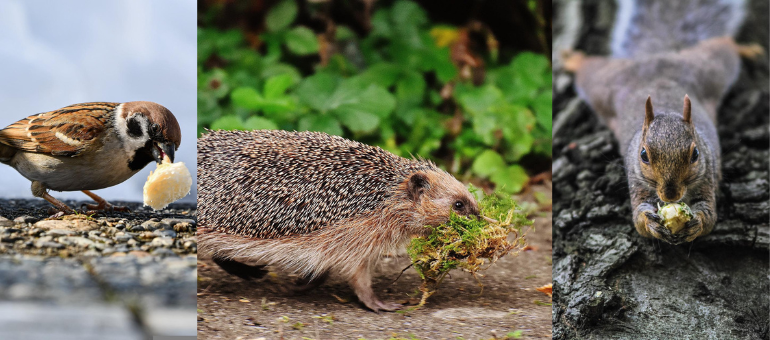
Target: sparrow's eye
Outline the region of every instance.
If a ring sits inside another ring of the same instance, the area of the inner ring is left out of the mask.
[[[464,207],[464,203],[461,201],[456,201],[454,204],[454,209],[457,211],[461,211]]]
[[[698,160],[699,156],[699,151],[697,147],[698,146],[694,147],[691,158],[691,163],[695,163]]]
[[[640,153],[640,157],[643,162],[647,164],[649,164],[649,159],[647,153],[646,148],[643,147]]]

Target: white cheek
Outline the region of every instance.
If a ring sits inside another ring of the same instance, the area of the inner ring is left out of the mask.
[[[115,116],[115,122],[114,122],[118,136],[123,142],[124,150],[128,153],[132,153],[145,145],[149,138],[146,134],[148,123],[147,119],[141,116],[137,117],[138,120],[141,126],[142,135],[137,137],[132,137],[128,132],[127,119],[122,117],[123,104],[120,104],[116,110]]]

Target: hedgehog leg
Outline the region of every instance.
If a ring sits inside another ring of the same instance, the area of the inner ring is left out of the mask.
[[[296,293],[303,293],[311,290],[316,288],[322,284],[327,280],[329,275],[328,270],[316,276],[309,275],[298,278],[295,282],[295,286],[291,290]]]
[[[268,271],[264,269],[264,265],[253,266],[241,263],[231,259],[223,258],[214,256],[212,259],[218,266],[228,273],[239,277],[245,280],[259,279],[265,276]]]
[[[380,310],[389,311],[395,311],[403,306],[394,302],[384,302],[379,300],[372,288],[372,276],[370,266],[364,262],[354,274],[350,280],[349,283],[354,290],[359,300],[374,312],[379,312]]]

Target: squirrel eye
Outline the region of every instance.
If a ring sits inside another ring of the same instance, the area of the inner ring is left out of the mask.
[[[649,164],[649,159],[647,153],[646,148],[643,147],[640,154],[641,160],[645,163]]]
[[[464,206],[464,203],[461,201],[456,201],[454,204],[454,209],[460,211],[458,210],[462,210]]]
[[[699,156],[699,151],[697,147],[698,146],[694,147],[693,152],[691,158],[691,163],[695,163],[698,160]]]

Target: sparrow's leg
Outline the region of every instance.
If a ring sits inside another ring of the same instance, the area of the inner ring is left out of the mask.
[[[125,212],[129,212],[131,210],[124,206],[114,206],[110,204],[105,200],[99,196],[87,190],[83,190],[81,191],[87,195],[97,203],[97,205],[85,204],[86,208],[90,210],[104,210]]]
[[[47,193],[47,188],[41,182],[37,181],[32,181],[32,192],[35,197],[43,198],[50,203],[57,209],[65,214],[75,214],[75,211],[62,202],[56,199]]]

